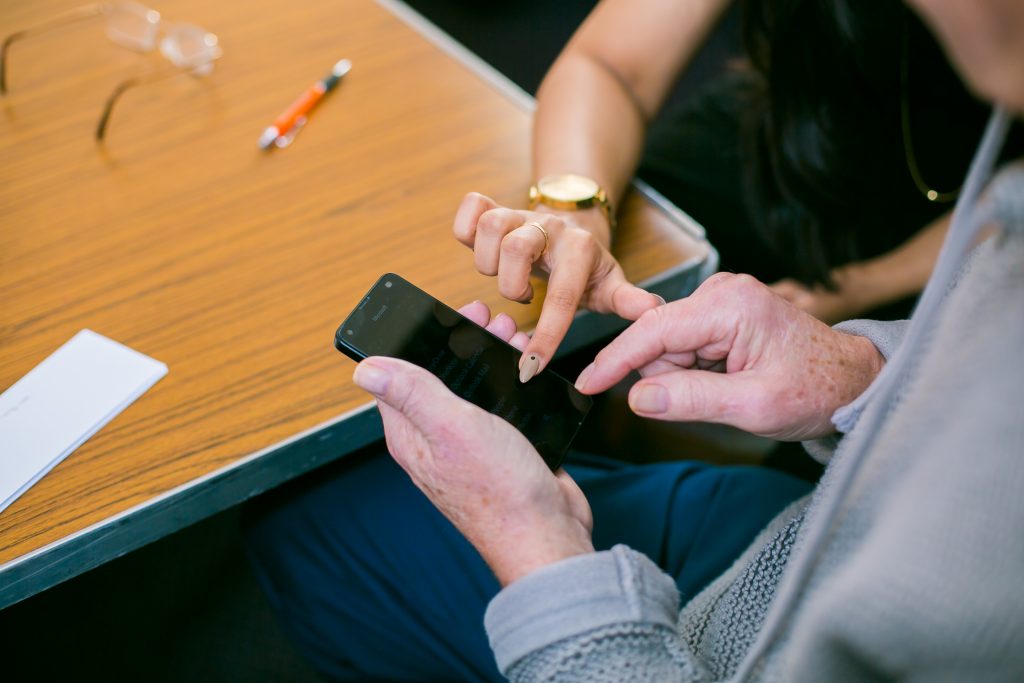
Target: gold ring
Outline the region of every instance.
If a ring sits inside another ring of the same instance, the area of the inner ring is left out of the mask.
[[[545,228],[538,222],[530,222],[522,227],[533,227],[539,230],[543,236],[544,240],[544,246],[542,250],[540,255],[541,257],[545,255],[548,249],[549,245],[549,235]]]

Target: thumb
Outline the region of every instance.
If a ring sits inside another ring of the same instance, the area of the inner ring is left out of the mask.
[[[647,311],[665,304],[665,299],[658,295],[647,291],[627,281],[624,276],[612,292],[611,301],[612,311],[620,317],[626,320],[634,321]]]
[[[412,425],[425,434],[434,432],[438,426],[450,422],[453,416],[464,404],[436,377],[426,370],[400,359],[384,357],[372,357],[359,362],[352,379],[359,386],[373,395],[380,401],[404,415]]]
[[[630,407],[637,415],[661,420],[709,422],[726,424],[743,428],[749,415],[748,404],[757,399],[757,392],[750,379],[739,373],[727,374],[702,370],[684,369],[641,380],[632,387],[628,398]]]

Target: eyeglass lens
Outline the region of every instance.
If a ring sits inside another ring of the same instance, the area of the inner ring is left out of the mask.
[[[127,2],[122,2],[113,4],[107,16],[107,34],[112,41],[135,50],[146,52],[155,49],[160,21],[160,15],[157,11],[135,3]]]
[[[182,68],[197,67],[197,71],[205,66],[209,70],[212,66],[212,60],[219,55],[219,47],[215,36],[196,26],[188,24],[173,24],[166,27],[165,36],[160,45],[161,52],[175,65]]]

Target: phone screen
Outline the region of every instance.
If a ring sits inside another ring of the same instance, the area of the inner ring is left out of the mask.
[[[397,275],[387,274],[380,278],[336,331],[334,346],[357,362],[369,356],[386,356],[399,358],[423,367],[441,379],[453,393],[506,420],[526,436],[552,470],[557,468],[592,404],[592,399],[576,390],[571,383],[549,370],[544,370],[525,384],[518,381],[518,365],[521,352]]]

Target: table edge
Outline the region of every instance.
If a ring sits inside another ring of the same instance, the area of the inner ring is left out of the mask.
[[[238,460],[30,552],[0,565],[0,610],[224,510],[330,462],[346,456],[382,438],[383,432],[378,413],[369,402]],[[718,267],[718,255],[698,223],[643,181],[635,178],[632,187],[693,238],[707,246],[705,252],[639,283],[643,287],[670,299],[689,293]],[[398,0],[374,0],[523,109],[533,110],[535,99],[413,9]],[[579,313],[558,353],[559,357],[583,348],[589,342],[622,329],[627,323],[610,314]]]

